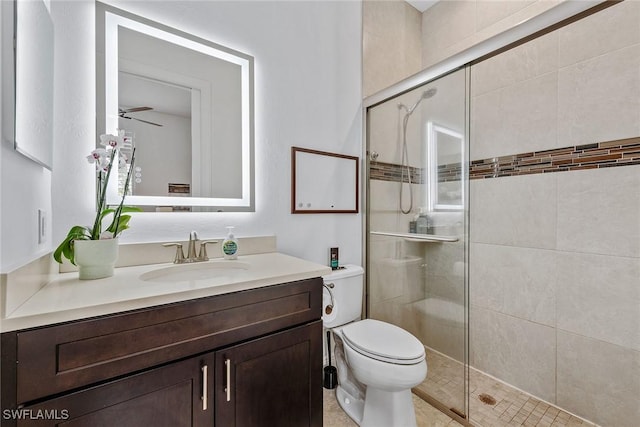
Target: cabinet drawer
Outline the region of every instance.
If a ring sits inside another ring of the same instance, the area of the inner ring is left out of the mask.
[[[189,356],[321,318],[322,278],[315,278],[290,283],[160,306],[17,333],[17,403],[22,403]]]

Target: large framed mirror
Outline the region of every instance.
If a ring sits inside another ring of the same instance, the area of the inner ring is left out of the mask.
[[[464,210],[464,184],[465,180],[464,139],[462,133],[432,122],[427,122],[427,129],[428,147],[427,154],[428,176],[428,195],[429,207],[431,211]]]
[[[96,2],[97,100],[98,134],[107,133],[115,134],[118,129],[125,130],[127,149],[136,148],[135,168],[132,185],[125,203],[141,207],[146,211],[254,211],[254,58],[246,54],[113,7]],[[119,203],[126,171],[109,183],[107,203]]]
[[[54,59],[54,29],[49,9],[49,4],[41,0],[14,0],[0,2],[2,10],[2,55],[3,80],[2,85],[3,101],[3,137],[12,143],[16,151],[51,171],[53,160],[53,97]]]

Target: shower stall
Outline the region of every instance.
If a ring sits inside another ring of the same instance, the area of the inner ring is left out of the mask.
[[[407,79],[366,99],[366,212],[365,231],[367,316],[397,325],[413,333],[426,347],[428,371],[426,380],[413,392],[465,425],[557,425],[635,427],[640,417],[640,34],[640,1],[602,2],[593,10],[584,2],[563,2],[549,11]]]
[[[367,112],[368,192],[367,304],[369,317],[393,323],[413,333],[427,347],[428,378],[414,393],[464,419],[467,413],[468,355],[468,288],[465,271],[468,247],[468,182],[467,171],[469,116],[468,102],[469,82],[469,69],[464,67],[369,108]]]

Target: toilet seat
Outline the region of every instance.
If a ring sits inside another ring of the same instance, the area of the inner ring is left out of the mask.
[[[403,329],[391,324],[372,319],[365,319],[342,327],[342,335],[344,342],[357,352],[367,357],[383,362],[400,365],[411,365],[419,363],[425,360],[425,350],[421,342],[411,334]]]

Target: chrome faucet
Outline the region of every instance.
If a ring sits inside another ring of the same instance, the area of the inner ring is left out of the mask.
[[[173,243],[164,243],[163,246],[167,247],[172,246],[176,246],[176,254],[173,263],[178,264],[208,261],[209,259],[206,248],[207,243],[208,244],[218,243],[218,240],[199,241],[196,231],[190,231],[187,253],[186,258],[183,251],[183,244],[175,242]],[[196,243],[200,242],[198,254],[196,256]]]

